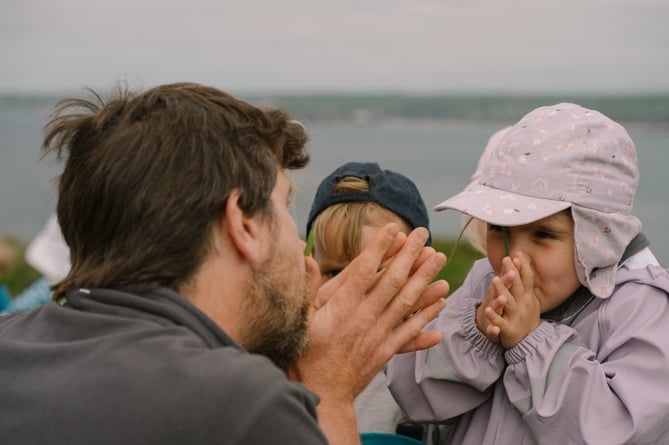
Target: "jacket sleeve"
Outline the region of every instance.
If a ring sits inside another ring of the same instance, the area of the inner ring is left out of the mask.
[[[597,318],[592,322],[596,327],[588,334],[589,338],[580,337],[572,327],[542,321],[541,326],[504,355],[508,364],[504,376],[504,384],[510,400],[523,416],[534,437],[539,438],[541,443],[634,443],[639,444],[664,443],[668,429],[666,420],[669,416],[669,304],[666,292],[655,287],[630,282],[617,289],[616,294],[602,303],[598,309],[586,316]],[[592,350],[583,345],[593,345]]]
[[[442,341],[430,349],[395,356],[388,364],[387,377],[390,389],[397,401],[411,419],[422,422],[445,421],[475,408],[491,397],[493,385],[501,377],[505,364],[501,345],[491,342],[477,329],[475,321],[476,307],[494,275],[486,259],[477,262],[461,287],[447,299],[447,306],[427,328],[440,330],[443,335]]]

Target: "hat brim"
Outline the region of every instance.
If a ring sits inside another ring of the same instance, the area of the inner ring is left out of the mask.
[[[527,196],[476,184],[469,187],[464,191],[446,200],[434,207],[434,211],[442,211],[448,209],[452,209],[494,225],[510,227],[532,223],[571,207],[571,203],[567,201],[552,200]]]

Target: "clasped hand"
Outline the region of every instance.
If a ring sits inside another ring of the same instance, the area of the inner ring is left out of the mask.
[[[506,257],[502,260],[502,269],[499,276],[494,277],[481,305],[477,309],[476,320],[479,330],[487,336],[491,341],[500,342],[504,348],[509,349],[513,347],[540,325],[540,303],[534,292],[534,276],[532,268],[526,257],[519,252],[513,259]]]

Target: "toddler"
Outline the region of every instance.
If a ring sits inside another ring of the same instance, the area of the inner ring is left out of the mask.
[[[420,421],[456,421],[454,444],[669,444],[669,274],[655,259],[631,209],[639,180],[635,146],[624,128],[601,113],[573,104],[564,103],[535,109],[510,128],[496,144],[476,184],[437,206],[436,210],[453,209],[487,222],[486,258],[476,262],[463,285],[448,298],[448,305],[429,327],[443,332],[443,341],[428,350],[394,356],[387,368],[388,382],[397,401],[412,419]]]
[[[380,228],[391,222],[397,223],[406,234],[417,227],[429,227],[428,212],[420,193],[414,183],[406,177],[393,171],[381,169],[377,163],[350,162],[339,167],[321,182],[313,201],[306,228],[313,245],[313,257],[319,266],[323,284],[338,274],[366,247]],[[383,373],[379,373],[369,386],[356,398],[354,405],[357,414],[359,431],[363,433],[396,433],[405,417],[388,390]],[[416,426],[416,434],[422,437],[422,431]],[[413,425],[405,427],[415,430]]]

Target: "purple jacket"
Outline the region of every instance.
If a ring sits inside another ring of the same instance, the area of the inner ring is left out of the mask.
[[[543,316],[540,326],[512,349],[506,350],[486,338],[475,326],[475,308],[495,275],[486,258],[475,263],[465,282],[448,300],[447,308],[427,327],[443,332],[442,342],[428,350],[398,355],[388,364],[387,375],[390,388],[400,405],[413,420],[433,422],[457,418],[453,444],[619,444],[669,444],[669,271],[651,263],[654,258],[647,249],[634,256],[618,270],[614,294],[605,300],[589,295],[550,321]]]

